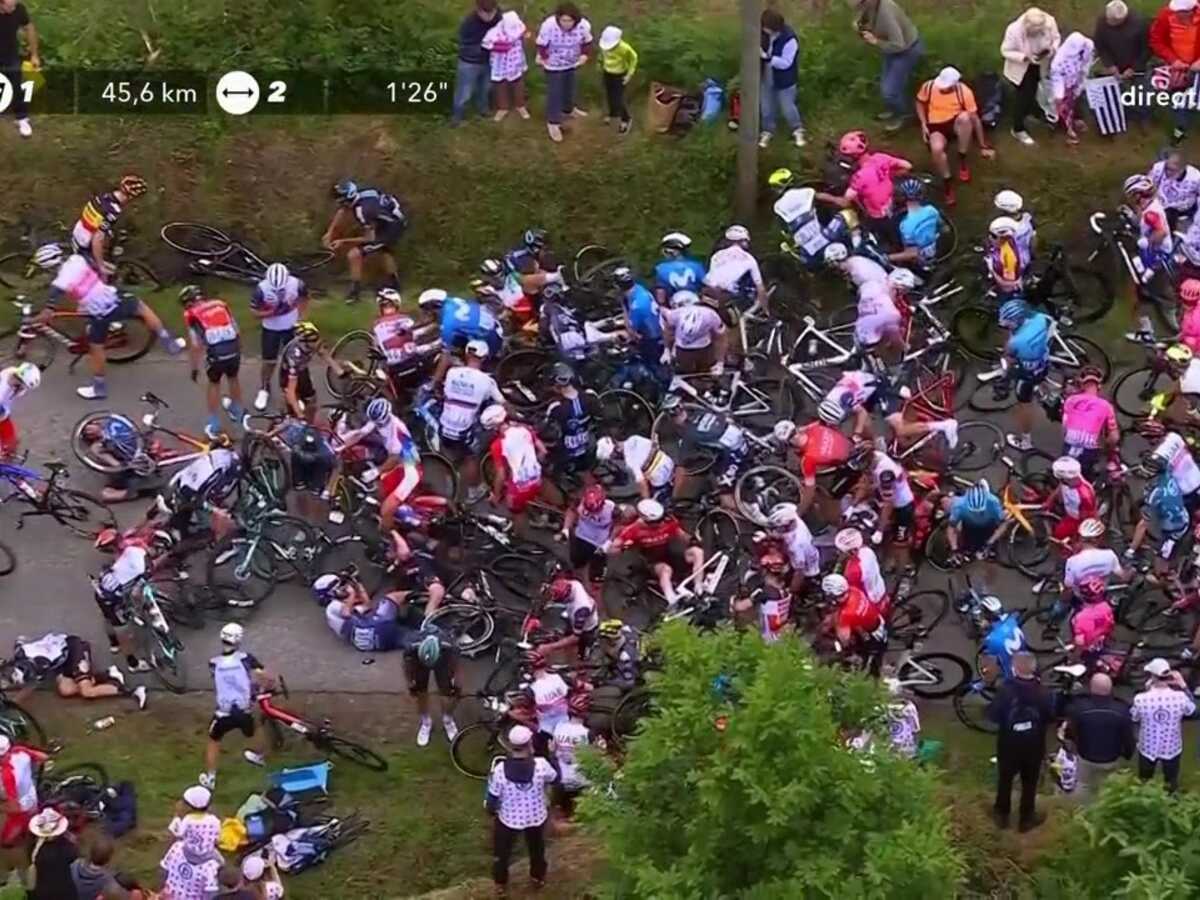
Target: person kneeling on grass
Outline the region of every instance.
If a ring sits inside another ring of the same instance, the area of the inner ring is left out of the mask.
[[[958,152],[957,178],[964,183],[969,182],[971,175],[967,160],[973,136],[979,146],[981,154],[986,160],[994,156],[994,150],[987,144],[975,97],[970,87],[962,83],[959,71],[949,66],[942,69],[936,78],[924,83],[917,93],[916,110],[921,126],[922,138],[928,145],[933,162],[943,180],[946,204],[951,207],[957,203],[949,157],[949,147],[952,141]]]
[[[16,701],[32,693],[39,682],[54,676],[57,694],[62,698],[79,697],[90,700],[124,696],[133,699],[141,710],[147,704],[147,690],[145,686],[139,686],[131,690],[127,688],[124,675],[116,665],[112,666],[104,673],[95,672],[90,644],[79,636],[60,633],[49,633],[35,640],[17,639],[13,655],[0,679],[0,683],[17,692]]]

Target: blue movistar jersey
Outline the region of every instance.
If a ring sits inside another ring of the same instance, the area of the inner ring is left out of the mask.
[[[1156,521],[1164,534],[1170,536],[1177,536],[1188,528],[1190,519],[1179,484],[1171,471],[1167,469],[1154,481],[1145,495],[1142,514],[1148,521]]]
[[[478,303],[450,295],[445,301],[442,310],[440,323],[441,341],[446,346],[460,345],[471,339],[481,339],[489,342],[498,341],[500,336],[499,325],[491,312]]]
[[[1022,365],[1029,367],[1047,363],[1050,355],[1049,344],[1053,320],[1048,315],[1041,313],[1032,313],[1016,330],[1008,340],[1007,351]]]
[[[924,205],[905,213],[899,222],[898,228],[903,245],[907,248],[917,249],[919,262],[924,265],[932,265],[937,255],[937,245],[940,232],[941,214],[933,205]]]
[[[638,283],[633,289],[631,296],[626,300],[629,323],[640,337],[656,340],[661,339],[662,331],[658,306],[651,292]]]
[[[949,512],[949,523],[956,526],[963,525],[971,528],[984,529],[993,529],[998,526],[1003,519],[1004,513],[999,499],[993,494],[989,493],[985,508],[981,510],[973,510],[968,507],[965,496],[956,497],[951,504]]]
[[[687,257],[663,259],[654,267],[655,288],[664,290],[668,298],[678,291],[689,290],[698,293],[706,272],[704,264],[697,260]]]
[[[1028,646],[1016,613],[1010,612],[1004,614],[992,627],[983,640],[982,650],[985,654],[995,657],[1004,677],[1008,678],[1012,676],[1012,658],[1015,653],[1025,650]]]

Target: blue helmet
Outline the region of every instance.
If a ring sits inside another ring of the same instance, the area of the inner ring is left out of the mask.
[[[990,488],[986,480],[982,480],[966,490],[965,495],[966,508],[973,512],[982,512],[987,508],[989,500],[991,496]]]
[[[121,460],[126,461],[132,460],[138,453],[140,441],[138,433],[132,425],[123,419],[111,418],[104,423],[101,436],[103,445]]]
[[[356,183],[351,180],[347,179],[338,182],[333,187],[331,192],[334,199],[343,204],[348,204],[353,202],[358,198],[359,189]]]
[[[384,425],[389,421],[392,415],[392,406],[386,398],[378,397],[371,401],[367,406],[366,411],[367,418],[372,422],[378,425]]]
[[[1023,299],[1012,299],[1002,304],[998,312],[998,318],[1001,325],[1020,324],[1032,313],[1029,306]]]
[[[900,195],[906,200],[919,200],[924,198],[925,194],[925,185],[920,179],[913,177],[906,177],[899,183],[898,188]]]

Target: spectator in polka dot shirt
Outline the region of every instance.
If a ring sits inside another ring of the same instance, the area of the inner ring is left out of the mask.
[[[565,2],[558,5],[554,14],[543,22],[537,35],[536,42],[538,48],[537,61],[546,73],[546,112],[548,133],[552,141],[561,142],[563,138],[561,126],[566,117],[582,117],[588,114],[575,105],[576,69],[586,64],[591,52],[593,39],[590,22],[583,17],[575,3]]]
[[[1182,720],[1196,712],[1196,705],[1181,674],[1172,670],[1166,660],[1156,657],[1144,667],[1150,678],[1146,689],[1134,697],[1131,715],[1133,722],[1139,724],[1138,743],[1138,773],[1143,780],[1150,780],[1160,762],[1167,789],[1173,792],[1178,788],[1182,750]]]
[[[509,730],[508,742],[513,752],[495,763],[488,780],[487,807],[495,817],[493,844],[493,879],[500,894],[504,895],[507,889],[508,870],[517,834],[524,833],[530,857],[530,877],[536,887],[544,884],[547,870],[544,829],[548,816],[546,787],[559,779],[559,773],[546,759],[533,756],[533,732],[527,727],[518,725]]]

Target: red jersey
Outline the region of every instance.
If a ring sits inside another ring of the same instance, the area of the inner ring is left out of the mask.
[[[880,630],[885,622],[877,604],[870,601],[863,591],[852,587],[837,612],[836,627],[849,630],[853,638],[865,638]]]
[[[849,458],[851,450],[851,444],[848,438],[839,430],[816,420],[802,429],[808,438],[800,459],[801,470],[806,484],[812,484],[819,470],[845,464]]]
[[[1051,498],[1052,503],[1048,504],[1051,508],[1057,507],[1065,518],[1077,521],[1093,517],[1097,514],[1098,504],[1094,487],[1085,479],[1080,478],[1076,485],[1060,484]]]
[[[647,552],[662,553],[673,539],[687,536],[676,518],[668,516],[656,523],[648,523],[640,519],[624,527],[618,532],[616,539],[621,544]]]
[[[238,332],[236,321],[225,302],[218,299],[210,299],[190,305],[184,312],[184,324],[193,332],[204,346],[211,348],[237,340]]]

